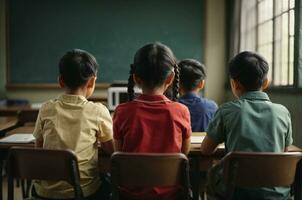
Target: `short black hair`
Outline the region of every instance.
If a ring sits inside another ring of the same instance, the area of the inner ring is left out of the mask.
[[[83,50],[78,49],[74,49],[69,51],[60,59],[59,66],[59,72],[62,79],[67,87],[71,89],[76,89],[80,87],[86,83],[92,76],[96,76],[98,64],[94,56],[88,52]]]
[[[229,77],[240,82],[243,86],[246,91],[255,91],[260,89],[262,85],[264,80],[267,76],[268,71],[269,67],[268,63],[265,58],[258,54],[254,52],[246,51],[240,53],[230,60],[229,65]]]
[[[192,59],[185,59],[181,61],[178,63],[180,70],[180,84],[181,86],[186,92],[194,90],[198,85],[200,82],[206,78],[206,73],[205,66],[196,60]]]

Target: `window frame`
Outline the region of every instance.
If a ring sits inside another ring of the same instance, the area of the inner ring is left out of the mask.
[[[302,4],[301,0],[295,0],[295,29],[294,48],[294,83],[293,88],[298,89],[301,91],[302,91],[302,19],[301,21],[302,15]]]
[[[271,84],[269,88],[275,90],[279,88],[279,89],[286,88],[286,89],[291,88],[295,88],[295,46],[296,42],[295,41],[297,33],[295,30],[294,35],[290,35],[290,12],[294,10],[295,19],[294,17],[295,23],[295,29],[296,29],[296,16],[297,16],[296,12],[297,4],[298,6],[297,1],[300,2],[300,0],[295,0],[295,6],[294,8],[290,8],[290,1],[288,1],[288,7],[286,10],[282,10],[281,12],[277,14],[276,11],[276,0],[272,0],[272,17],[262,20],[264,21],[259,22],[260,4],[266,0],[256,0],[256,35],[255,48],[258,53],[259,49],[266,46],[271,45],[272,47],[272,56],[271,65],[270,69],[272,75],[270,80],[273,84],[276,77],[275,73],[276,67],[275,63],[276,57],[276,20],[281,17],[285,14],[287,15],[288,27],[288,33],[287,37],[288,41],[287,48],[288,48],[287,53],[287,66],[288,70],[287,77],[287,85],[275,85]],[[259,43],[259,31],[260,27],[269,23],[271,22],[272,24],[272,40],[273,41],[262,44]],[[290,52],[290,38],[294,36],[293,56],[294,54],[293,67],[293,82],[294,83],[290,84],[290,56],[289,58]],[[281,67],[280,70],[282,70]]]
[[[295,8],[288,8],[288,12],[290,13],[290,10],[294,10],[294,34],[293,61],[293,85],[272,85],[266,90],[269,92],[292,93],[302,93],[302,0],[295,0]],[[233,57],[231,49],[232,45],[232,41],[230,36],[232,32],[231,26],[227,26],[227,46],[226,44],[228,58],[226,59],[227,63],[230,58]],[[234,7],[237,1],[235,0],[231,0],[231,5],[226,6],[226,11],[227,15],[226,19],[226,23],[230,25],[229,20],[233,18],[232,12],[234,12]],[[255,51],[258,47],[258,32],[256,32],[255,37],[255,47],[254,45]],[[225,85],[226,88],[230,88],[228,80]],[[275,26],[273,28],[273,37],[275,36]],[[259,16],[256,12],[257,22]],[[257,28],[258,29],[259,24],[256,24]],[[272,62],[274,62],[274,58],[273,56]],[[237,19],[241,21],[243,19]],[[273,38],[273,44],[275,42]],[[273,46],[273,52],[275,51]],[[241,0],[238,1],[240,4]],[[258,12],[258,9],[255,10]],[[270,69],[273,70],[273,67]],[[241,43],[241,41],[238,42]],[[274,26],[274,22],[273,25]]]

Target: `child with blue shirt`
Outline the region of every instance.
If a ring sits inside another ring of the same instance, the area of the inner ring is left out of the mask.
[[[267,61],[261,56],[256,53],[246,51],[239,54],[232,59],[229,64],[229,73],[232,92],[237,99],[222,105],[215,114],[213,120],[211,121],[207,130],[207,135],[201,145],[201,152],[204,154],[212,154],[220,143],[225,143],[226,152],[236,151],[255,152],[284,152],[293,143],[290,113],[285,107],[279,104],[272,103],[267,94],[262,91],[268,87],[268,80],[267,75],[269,68]],[[236,188],[233,199],[290,199],[290,187],[272,187],[270,188],[258,188],[254,189],[248,188]],[[211,169],[209,173],[208,194],[209,199],[224,199],[225,193],[225,186],[222,179],[223,173],[222,164],[218,164]]]
[[[202,132],[206,131],[209,123],[217,109],[217,104],[213,101],[199,96],[199,92],[204,88],[205,83],[206,73],[204,65],[197,61],[192,59],[186,59],[179,62],[180,74],[180,94],[183,95],[179,98],[179,102],[187,106],[190,112],[191,120],[191,126],[193,132]]]

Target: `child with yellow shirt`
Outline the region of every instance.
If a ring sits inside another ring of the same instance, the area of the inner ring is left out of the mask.
[[[80,182],[84,195],[85,199],[105,199],[108,192],[105,191],[105,185],[101,183],[98,168],[98,142],[100,142],[104,151],[110,154],[114,151],[112,139],[112,122],[110,114],[107,108],[100,103],[92,103],[86,99],[91,96],[94,91],[97,72],[97,63],[95,58],[89,53],[82,50],[76,49],[68,52],[61,58],[59,65],[59,85],[65,90],[65,94],[63,94],[56,99],[48,101],[41,107],[34,132],[36,140],[36,146],[49,149],[70,149],[74,151],[77,156],[80,173]],[[65,182],[41,181],[35,181],[34,186],[37,196],[52,199],[71,199],[75,196],[72,186]]]

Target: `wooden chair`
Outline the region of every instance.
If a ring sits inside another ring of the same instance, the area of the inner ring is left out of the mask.
[[[117,152],[112,155],[111,160],[111,176],[113,191],[113,199],[115,200],[119,199],[119,186],[128,187],[155,187],[174,186],[178,185],[182,186],[185,192],[181,199],[188,199],[190,195],[189,184],[189,166],[187,157],[183,154],[179,153],[167,154],[156,154],[128,153]]]
[[[227,192],[227,199],[232,199],[233,194],[236,187],[248,187],[252,188],[259,187],[266,187],[289,186],[294,184],[295,190],[295,200],[301,199],[301,183],[302,179],[301,172],[301,165],[302,153],[295,152],[289,153],[259,153],[237,152],[231,152],[223,159],[224,173],[224,180],[226,184]],[[297,170],[297,166],[299,166],[300,170]]]
[[[65,181],[72,185],[74,189],[75,195],[75,199],[79,200],[83,199],[83,195],[82,190],[80,186],[80,181],[78,165],[76,155],[72,151],[68,150],[51,150],[35,148],[13,147],[9,150],[8,161],[8,200],[14,200],[14,178],[24,179],[29,180],[40,180],[61,181]]]

